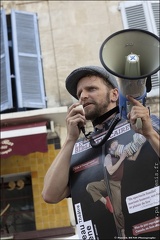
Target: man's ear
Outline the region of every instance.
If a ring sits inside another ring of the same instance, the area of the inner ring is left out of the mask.
[[[117,101],[119,97],[118,89],[116,88],[115,88],[111,90],[110,93],[110,98],[111,102],[117,102]]]

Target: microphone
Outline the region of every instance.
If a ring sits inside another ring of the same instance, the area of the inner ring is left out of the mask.
[[[84,110],[82,105],[79,105],[75,107],[77,111],[78,109],[79,111],[82,110],[84,114]],[[83,126],[81,126],[78,124],[79,129],[81,130],[84,135],[85,135],[85,127]]]

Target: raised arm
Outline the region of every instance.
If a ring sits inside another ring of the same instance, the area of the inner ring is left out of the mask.
[[[140,102],[133,98],[129,96],[127,96],[128,100],[133,104],[133,106],[130,113],[128,114],[128,118],[131,124],[131,126],[134,130],[136,132],[141,134],[147,139],[158,156],[160,156],[160,148],[159,150],[160,137],[158,133],[154,130],[150,117],[148,108],[147,108],[140,103]],[[136,123],[137,118],[141,118],[142,122],[142,128],[137,130]]]
[[[69,178],[69,174],[70,162],[74,145],[78,138],[80,133],[79,127],[77,126],[86,124],[85,123],[85,119],[84,112],[80,109],[76,109],[76,106],[80,104],[77,103],[75,104],[74,104],[69,108],[68,113],[66,119],[67,131],[67,135],[66,140],[59,153],[52,163],[47,172],[45,176],[44,183],[43,191],[42,192],[42,196],[45,202],[50,203],[56,203],[60,201],[66,197],[70,195],[70,190],[68,184]]]

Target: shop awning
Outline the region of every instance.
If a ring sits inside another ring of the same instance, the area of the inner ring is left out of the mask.
[[[14,155],[26,155],[30,153],[37,152],[46,152],[48,151],[47,142],[47,132],[46,121],[44,122],[36,123],[24,124],[22,125],[5,127],[1,128],[1,135],[0,150],[0,154],[1,158],[7,158]]]

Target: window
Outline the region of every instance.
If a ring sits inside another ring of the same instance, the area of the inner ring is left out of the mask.
[[[5,16],[5,10],[1,8],[1,63],[1,110],[2,112],[6,111],[9,112],[42,108],[46,108],[46,103],[44,83],[42,65],[42,59],[41,55],[39,38],[38,25],[37,14],[35,13],[24,12],[15,10],[12,10],[10,15]]]
[[[33,201],[32,188],[31,179],[31,175],[28,173],[22,173],[24,174],[8,175],[1,177],[0,185],[1,191],[1,212],[6,209],[5,213],[1,217],[1,232],[2,234],[7,233],[22,232],[31,231],[36,229],[35,224],[34,210]]]
[[[159,2],[157,1],[125,1],[120,3],[120,9],[122,16],[122,18],[124,29],[130,28],[134,28],[146,30],[151,32],[158,36],[160,36],[160,31],[159,27],[160,23],[159,16]],[[158,72],[152,76],[152,88],[151,92],[147,93],[147,96],[150,97],[155,96],[159,96],[159,89],[160,85],[159,76],[159,72]]]

